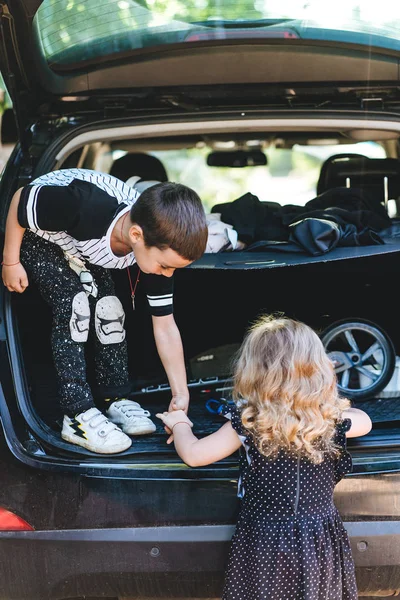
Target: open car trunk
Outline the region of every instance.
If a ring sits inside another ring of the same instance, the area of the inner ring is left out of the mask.
[[[148,117],[145,123],[130,119],[88,122],[70,131],[62,128],[50,138],[31,178],[57,169],[79,167],[109,172],[116,154],[152,153],[170,157],[169,167],[176,165],[169,178],[188,185],[198,192],[207,210],[212,212],[221,202],[220,189],[229,192],[222,201],[234,202],[244,190],[232,187],[233,178],[226,174],[206,190],[210,178],[205,170],[210,150],[217,154],[230,141],[236,150],[254,150],[254,141],[260,151],[292,149],[297,145],[321,147],[333,138],[333,158],[340,155],[340,146],[365,140],[376,145],[387,141],[384,158],[362,157],[361,177],[374,175],[372,167],[382,160],[376,179],[365,182],[378,190],[378,208],[389,219],[388,201],[393,204],[392,233],[385,236],[384,243],[348,246],[339,245],[319,256],[267,247],[255,252],[247,249],[206,254],[192,265],[175,273],[174,314],[183,339],[189,385],[191,392],[190,416],[195,424],[195,432],[199,437],[215,430],[225,421],[218,413],[218,407],[231,399],[232,360],[248,327],[261,313],[280,312],[305,322],[323,336],[339,323],[362,324],[360,338],[353,342],[352,329],[336,336],[348,346],[334,345],[328,349],[335,353],[335,360],[357,361],[356,343],[365,361],[360,372],[357,364],[344,364],[338,378],[355,404],[369,413],[374,425],[369,435],[349,442],[357,452],[369,452],[373,462],[376,449],[396,447],[400,444],[400,384],[389,394],[385,386],[391,384],[391,375],[378,390],[369,388],[387,366],[393,370],[400,347],[400,335],[397,325],[397,276],[400,264],[399,208],[400,188],[400,167],[396,151],[400,129],[397,117],[360,118],[360,114],[324,113],[317,116],[280,118],[266,114],[239,120],[236,114],[216,115],[212,112],[195,117],[182,114]],[[62,418],[59,408],[56,378],[51,353],[51,312],[33,284],[22,295],[13,294],[10,300],[15,318],[9,328],[17,403],[29,427],[42,446],[34,446],[38,455],[92,466],[104,463],[104,458],[62,440],[60,434]],[[107,464],[134,465],[174,465],[178,471],[182,465],[155,414],[168,408],[170,391],[153,339],[151,319],[139,281],[136,299],[137,311],[132,311],[128,276],[125,270],[113,272],[117,293],[125,309],[132,397],[150,412],[158,427],[155,434],[135,438],[131,447],[124,453],[107,457]],[[291,178],[292,168],[276,173],[271,159],[269,175],[261,189],[260,204],[276,204],[278,190],[286,179],[291,182],[282,204],[291,204],[299,181]],[[338,187],[357,187],[358,170],[350,174],[340,165],[331,178],[321,176],[306,201]],[[94,381],[93,353],[89,342],[86,348],[89,384]],[[236,457],[230,457],[221,463],[237,465]],[[207,472],[221,472],[221,464],[209,468]],[[189,152],[194,161],[186,169]],[[131,170],[124,180],[139,174]],[[306,206],[303,196],[296,206]],[[365,327],[373,331],[372,335],[365,335]],[[318,190],[320,180],[326,188]]]
[[[231,370],[232,360],[248,326],[259,315],[266,312],[279,312],[304,321],[321,334],[333,324],[344,319],[351,321],[365,320],[388,334],[397,354],[400,344],[400,333],[396,324],[397,298],[395,281],[400,267],[400,240],[386,246],[357,248],[337,248],[325,256],[311,259],[299,254],[282,254],[278,252],[251,253],[247,252],[208,254],[188,268],[178,271],[175,276],[175,317],[183,339],[191,398],[190,415],[195,424],[195,433],[201,437],[217,429],[225,420],[217,413],[220,404],[231,399]],[[50,342],[51,324],[50,311],[32,284],[25,293],[14,297],[26,379],[26,405],[21,407],[24,413],[30,412],[30,425],[39,435],[45,445],[64,455],[96,456],[80,447],[64,443],[60,436],[61,413],[58,408],[56,377],[52,362]],[[138,285],[137,311],[132,311],[127,273],[121,270],[114,274],[117,292],[125,308],[130,371],[133,383],[132,397],[153,414],[167,409],[170,399],[170,392],[153,340],[150,315],[146,313],[146,301]],[[350,441],[352,446],[370,448],[397,444],[397,428],[400,424],[400,398],[362,394],[362,398],[353,399],[354,405],[367,411],[375,425],[370,434],[362,438]],[[137,461],[179,462],[172,445],[167,446],[165,432],[155,418],[157,429],[155,434],[135,437],[133,445],[123,455],[125,459]],[[92,377],[90,344],[87,349],[88,374]],[[355,382],[356,395],[361,383]],[[367,342],[368,348],[374,340]]]

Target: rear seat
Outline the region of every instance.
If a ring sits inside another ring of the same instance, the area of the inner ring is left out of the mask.
[[[317,188],[317,195],[336,187],[357,187],[367,193],[371,199],[375,200],[385,207],[390,216],[396,216],[400,214],[400,161],[391,158],[373,159],[359,155],[339,154],[329,158],[322,166]]]

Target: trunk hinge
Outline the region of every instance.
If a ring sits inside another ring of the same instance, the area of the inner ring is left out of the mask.
[[[42,155],[45,150],[49,145],[50,140],[53,139],[55,125],[46,123],[42,124],[38,123],[31,127],[30,133],[29,146],[23,154],[21,162],[18,180],[20,187],[28,184],[31,182],[35,165]]]
[[[32,160],[28,153],[24,154],[23,155],[21,163],[19,167],[18,176],[18,188],[27,185],[32,181],[33,173],[33,167]]]

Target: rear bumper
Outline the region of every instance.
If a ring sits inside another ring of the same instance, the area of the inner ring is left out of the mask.
[[[0,532],[0,560],[2,575],[0,579],[0,596],[12,600],[53,600],[86,596],[104,595],[110,597],[129,596],[220,598],[224,572],[233,526],[215,526],[185,526],[175,527],[13,532]],[[400,589],[400,521],[381,521],[377,522],[346,522],[345,526],[349,533],[357,569],[357,579],[360,592],[374,592]]]

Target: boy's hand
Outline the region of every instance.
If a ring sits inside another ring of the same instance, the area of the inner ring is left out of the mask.
[[[2,278],[4,284],[10,292],[14,291],[20,293],[24,292],[27,287],[28,287],[29,283],[26,271],[20,262],[18,264],[10,266],[2,265]]]
[[[175,394],[172,398],[168,408],[168,412],[178,412],[182,411],[187,414],[189,403],[189,395],[185,395],[181,394],[181,395]],[[167,433],[171,434],[167,441],[167,445],[173,442],[173,436],[172,431],[165,427]]]
[[[189,396],[187,395],[174,395],[171,400],[168,409],[169,412],[182,410],[186,413],[187,413],[189,405]]]
[[[167,441],[167,445],[173,442],[173,428],[177,423],[182,422],[188,423],[192,428],[193,424],[187,416],[183,410],[175,410],[170,412],[158,413],[155,416],[163,421],[165,430],[170,436]]]

